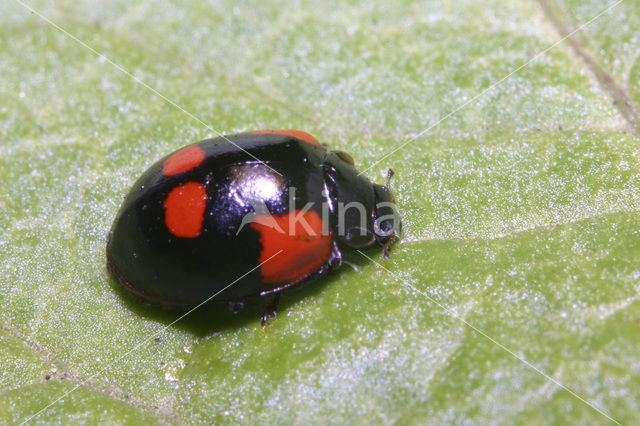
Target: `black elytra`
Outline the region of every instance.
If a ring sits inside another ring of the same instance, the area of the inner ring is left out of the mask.
[[[399,234],[401,225],[389,187],[375,184],[357,171],[350,156],[342,151],[328,151],[306,132],[292,130],[267,130],[208,139],[185,147],[156,162],[139,178],[124,200],[111,229],[106,249],[108,269],[115,280],[135,294],[154,304],[189,309],[213,297],[213,301],[229,303],[236,310],[247,297],[279,293],[292,286],[307,282],[341,266],[342,250],[367,247],[376,244],[383,246],[385,257],[390,244]]]

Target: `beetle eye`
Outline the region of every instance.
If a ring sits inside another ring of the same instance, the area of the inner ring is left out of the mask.
[[[344,161],[353,166],[354,166],[354,161],[352,157],[350,155],[343,151],[336,151],[337,156]]]

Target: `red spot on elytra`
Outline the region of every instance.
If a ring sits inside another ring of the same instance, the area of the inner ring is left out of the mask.
[[[195,168],[203,162],[205,157],[205,151],[197,145],[191,145],[173,154],[163,162],[163,174],[166,176],[171,176],[179,174]]]
[[[309,133],[297,130],[262,130],[258,131],[251,132],[256,135],[268,134],[272,134],[288,136],[294,137],[310,144],[318,146],[320,145],[318,141]]]
[[[259,261],[264,262],[279,252],[279,254],[261,266],[261,274],[264,282],[273,284],[294,282],[304,278],[325,264],[331,254],[332,235],[323,235],[323,221],[316,211],[306,211],[299,216],[300,210],[295,212],[276,216],[265,217],[257,216],[251,224],[252,228],[259,232],[262,249]],[[297,221],[291,220],[294,215],[300,219]],[[273,220],[278,227],[273,226]],[[303,221],[310,226],[304,226]]]
[[[165,215],[165,225],[172,234],[178,237],[189,238],[193,238],[197,237],[201,234],[207,198],[205,186],[197,182],[188,182],[172,189],[164,201]]]

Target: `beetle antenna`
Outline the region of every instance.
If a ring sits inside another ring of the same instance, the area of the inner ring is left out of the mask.
[[[393,178],[394,173],[393,169],[389,168],[388,171],[387,176],[386,187],[388,190],[391,196],[393,203],[396,203],[396,201],[390,186],[391,180],[392,176]]]

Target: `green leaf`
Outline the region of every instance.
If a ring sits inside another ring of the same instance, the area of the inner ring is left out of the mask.
[[[0,364],[0,418],[6,421],[70,422],[361,423],[576,423],[635,422],[639,408],[640,286],[640,123],[639,3],[562,0],[463,2],[222,2],[56,2],[9,0],[0,6]],[[322,142],[350,153],[369,177],[381,183],[389,166],[397,172],[392,184],[403,218],[403,237],[386,262],[378,249],[346,255],[352,266],[282,300],[278,318],[263,328],[258,320],[262,306],[253,306],[235,317],[218,307],[203,309],[172,325],[181,313],[148,307],[118,288],[105,271],[105,239],[121,201],[136,178],[158,158],[188,143],[214,135],[264,128],[292,128],[310,131]],[[556,45],[559,39],[596,17],[570,39]]]

